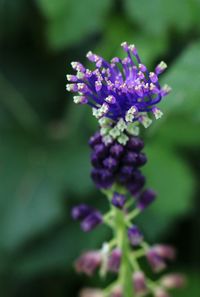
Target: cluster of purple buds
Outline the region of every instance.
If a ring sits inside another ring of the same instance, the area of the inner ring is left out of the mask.
[[[100,224],[102,223],[102,217],[101,213],[97,210],[85,204],[81,204],[76,206],[72,209],[72,216],[74,220],[77,220],[81,222],[81,227],[83,231],[88,232],[92,230]]]
[[[111,187],[114,183],[118,183],[124,186],[131,194],[135,194],[142,189],[145,183],[145,179],[141,172],[139,168],[145,164],[147,160],[146,156],[141,151],[144,145],[143,141],[138,137],[131,137],[126,145],[122,145],[114,141],[110,144],[105,144],[101,135],[98,131],[90,139],[89,143],[91,147],[92,151],[91,156],[91,161],[93,168],[91,175],[93,180],[97,187],[103,189],[107,189]]]

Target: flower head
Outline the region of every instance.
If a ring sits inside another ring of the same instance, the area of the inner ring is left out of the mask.
[[[94,70],[86,69],[80,62],[72,62],[72,68],[77,72],[76,75],[67,75],[67,79],[71,83],[67,84],[67,91],[78,93],[74,98],[74,103],[87,104],[93,108],[93,115],[98,119],[106,118],[111,120],[110,130],[114,131],[105,131],[110,137],[119,137],[121,142],[127,142],[124,132],[132,132],[136,133],[137,127],[132,125],[132,123],[142,123],[146,128],[150,125],[152,121],[148,116],[149,113],[154,115],[157,120],[163,114],[156,106],[161,100],[165,96],[169,93],[170,89],[168,86],[161,87],[159,81],[159,75],[166,69],[166,65],[163,61],[156,67],[154,72],[150,72],[142,63],[135,46],[124,42],[122,47],[127,56],[123,59],[115,57],[109,62],[92,52],[88,52],[87,57],[96,66]]]

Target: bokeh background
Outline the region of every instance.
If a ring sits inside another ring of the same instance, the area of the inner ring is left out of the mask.
[[[97,286],[103,285],[98,276],[92,279],[77,275],[73,269],[73,261],[83,249],[99,247],[103,240],[109,237],[109,231],[102,226],[90,234],[83,234],[69,216],[72,205],[85,201],[104,210],[107,206],[105,199],[95,188],[90,179],[89,149],[87,145],[88,138],[96,130],[96,122],[92,118],[89,108],[76,106],[72,102],[72,96],[65,92],[66,74],[71,72],[70,62],[76,60],[86,63],[85,55],[87,51],[92,50],[108,59],[121,54],[120,43],[126,41],[136,44],[143,61],[150,67],[154,67],[160,60],[166,61],[170,67],[161,80],[172,86],[173,92],[159,105],[165,112],[163,119],[157,122],[145,133],[146,151],[149,157],[149,163],[144,169],[149,183],[159,194],[157,201],[141,218],[139,224],[150,242],[168,242],[174,244],[179,250],[178,259],[171,269],[184,271],[188,276],[188,287],[180,292],[174,292],[174,297],[200,297],[200,169],[200,0],[46,0],[0,0],[0,297],[55,297],[77,296],[79,289],[84,286]]]

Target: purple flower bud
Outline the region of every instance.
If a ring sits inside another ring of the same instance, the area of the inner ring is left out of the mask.
[[[138,167],[143,166],[145,163],[146,165],[147,159],[147,158],[145,154],[141,153],[137,155],[136,164]]]
[[[138,158],[138,154],[134,152],[127,152],[124,157],[122,161],[124,164],[135,166],[137,163]]]
[[[115,145],[111,146],[110,151],[111,155],[116,158],[119,158],[122,154],[124,150],[123,146],[119,144],[113,144]]]
[[[158,288],[160,287],[156,288],[155,293],[154,291],[154,296],[157,297],[170,297],[170,295],[162,288]]]
[[[103,162],[103,166],[104,164],[105,168],[109,169],[109,171],[114,171],[116,168],[118,164],[116,160],[117,159],[111,158],[113,157],[110,157],[106,158]]]
[[[148,189],[144,191],[139,197],[137,203],[137,207],[142,210],[143,210],[149,206],[155,199],[156,195],[154,191],[150,189]]]
[[[143,236],[141,232],[140,231],[137,226],[134,225],[128,229],[128,237],[130,241],[133,246],[136,246],[140,245],[143,240]]]
[[[90,214],[82,221],[81,226],[82,230],[86,232],[88,232],[92,230],[100,224],[102,223],[102,216],[100,212],[96,211],[95,211]]]
[[[121,253],[120,249],[114,249],[108,259],[108,270],[112,272],[116,272],[117,273],[119,269],[121,261]]]
[[[94,148],[95,145],[103,143],[102,142],[102,138],[100,133],[98,132],[96,132],[91,138],[90,136],[89,145],[92,147],[90,148]]]
[[[169,274],[164,276],[163,276],[160,281],[160,284],[164,287],[168,289],[179,288],[180,288],[184,287],[186,283],[186,279],[184,275],[180,274]]]
[[[93,210],[91,207],[85,204],[82,204],[78,205],[74,207],[73,208],[71,214],[73,219],[76,220],[82,220],[86,218]]]
[[[92,165],[96,168],[102,169],[103,165],[102,164],[102,160],[100,160],[100,157],[99,159],[97,155],[94,151],[91,156],[91,161]]]
[[[132,195],[136,195],[143,187],[145,183],[145,177],[139,172],[141,171],[134,171],[132,177],[132,179],[128,182],[127,187],[130,192]]]
[[[157,252],[153,249],[155,248],[153,248],[149,250],[146,255],[148,261],[151,267],[154,272],[159,272],[166,268],[166,264],[163,259],[158,253],[157,255]]]
[[[176,251],[172,246],[160,244],[156,244],[158,245],[153,246],[154,251],[161,257],[168,260],[174,260],[176,256]]]
[[[121,209],[123,208],[126,201],[126,197],[123,195],[115,192],[112,199],[112,204],[116,207],[120,209]]]
[[[134,290],[137,297],[141,297],[147,294],[147,288],[145,276],[143,272],[142,271],[138,271],[133,274],[133,280]]]
[[[136,137],[131,137],[128,142],[127,144],[127,148],[131,150],[132,152],[132,150],[137,152],[143,149],[144,145],[144,143],[140,138]]]
[[[114,175],[112,173],[105,169],[93,169],[91,175],[92,178],[94,182],[98,188],[102,188],[106,189],[110,187],[111,187],[114,182]]]
[[[101,262],[101,253],[98,251],[89,251],[85,253],[84,253],[77,259],[75,263],[75,267],[76,271],[80,273],[84,273],[90,276],[94,273],[96,269],[100,266]]]
[[[105,157],[107,152],[107,150],[106,146],[102,143],[100,144],[98,144],[94,146],[94,151],[96,154],[98,158]]]

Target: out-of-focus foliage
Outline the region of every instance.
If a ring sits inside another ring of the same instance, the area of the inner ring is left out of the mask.
[[[91,281],[76,275],[72,268],[73,261],[83,249],[98,247],[109,234],[107,229],[102,227],[90,234],[83,234],[70,217],[70,209],[74,204],[85,201],[103,209],[107,207],[105,200],[94,187],[90,179],[89,149],[86,142],[96,128],[96,123],[92,118],[89,108],[76,106],[72,102],[72,96],[65,92],[65,74],[71,72],[70,62],[76,60],[86,63],[85,55],[88,50],[93,50],[107,59],[122,54],[120,43],[125,40],[136,44],[143,61],[153,68],[159,60],[165,60],[170,67],[161,80],[172,86],[173,92],[159,105],[165,113],[164,118],[157,122],[144,134],[149,162],[144,169],[149,185],[158,192],[158,200],[140,219],[142,228],[151,241],[163,240],[174,243],[180,251],[176,269],[181,269],[189,275],[189,287],[181,292],[175,292],[173,296],[187,296],[198,297],[200,293],[199,279],[200,247],[200,204],[198,199],[200,171],[199,149],[200,145],[200,87],[200,23],[199,16],[200,4],[199,0],[154,0],[150,1],[138,0],[101,0],[39,0],[35,1],[19,0],[0,0],[0,169],[0,296],[23,297],[29,296],[50,297],[76,296],[79,288],[85,285],[100,285],[99,279]]]

